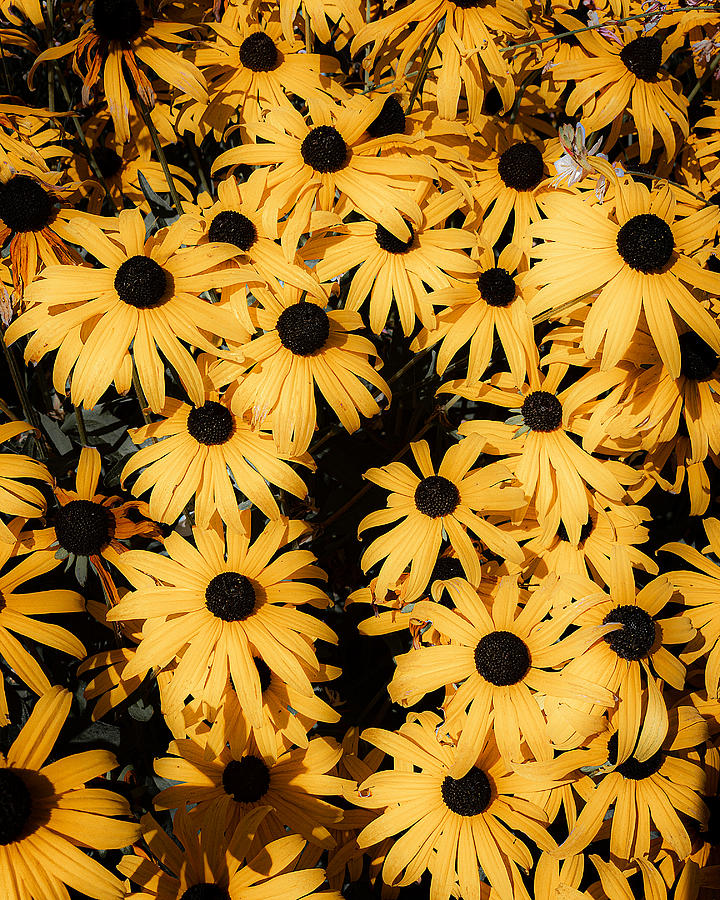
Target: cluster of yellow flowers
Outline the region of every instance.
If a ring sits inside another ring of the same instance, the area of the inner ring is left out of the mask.
[[[700,0],[393,0],[166,0],[0,0],[0,341],[4,353],[0,477],[0,889],[2,899],[286,900],[418,896],[438,900],[711,900],[720,884],[720,429],[720,5]],[[62,729],[73,722],[73,693],[124,729],[136,698],[156,698],[165,735],[161,759],[139,744],[137,760],[96,747],[56,759]],[[331,625],[346,618],[395,655],[385,703],[356,715],[343,693],[344,649]],[[345,504],[315,502],[324,467],[368,433],[377,443],[356,476],[367,481]],[[361,558],[336,578],[311,550],[331,525]],[[352,519],[372,483],[388,493],[386,506]]]

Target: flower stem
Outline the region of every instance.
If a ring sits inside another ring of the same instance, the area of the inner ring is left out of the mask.
[[[406,111],[406,116],[411,113],[414,104],[419,95],[427,75],[431,58],[437,46],[441,32],[439,24],[435,29],[432,37],[424,53],[418,73],[412,87]]]
[[[502,48],[502,53],[539,45],[581,33],[588,32],[615,25],[619,25],[634,20],[647,18],[657,15],[657,11],[649,11],[616,19],[608,20],[594,25],[582,27],[571,31],[562,32],[558,34],[526,42],[515,44]],[[715,11],[717,7],[710,5],[687,8],[677,8],[663,11],[663,15],[707,10],[708,11]]]
[[[16,355],[14,347],[8,347],[3,336],[0,340],[10,374],[22,408],[25,421],[34,428],[40,437],[36,442],[42,456],[47,459],[50,446],[42,429],[38,414],[29,397],[23,374]]]
[[[695,85],[689,94],[687,99],[688,107],[705,83],[712,75],[720,62],[720,53],[717,53],[710,64],[702,75],[697,81]]]
[[[82,406],[73,404],[74,411],[75,411],[77,427],[80,440],[82,446],[87,447],[92,446],[89,440],[83,415]]]
[[[157,130],[152,120],[149,108],[142,97],[139,94],[136,98],[145,124],[149,131],[152,142],[163,172],[174,205],[179,215],[183,215],[184,210],[183,205],[163,149],[161,145]]]
[[[152,420],[148,413],[148,403],[142,386],[134,359],[132,360],[132,382],[140,406],[143,419],[146,425],[152,424]]]

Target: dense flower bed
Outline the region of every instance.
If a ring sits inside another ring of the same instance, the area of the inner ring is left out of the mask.
[[[0,0],[0,343],[3,348],[0,437],[0,882],[1,900],[315,900],[630,900],[710,900],[720,889],[720,162],[720,4],[698,0],[559,0],[213,0]]]

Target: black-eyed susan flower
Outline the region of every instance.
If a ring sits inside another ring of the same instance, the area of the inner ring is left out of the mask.
[[[60,264],[77,265],[81,259],[68,243],[73,237],[69,230],[69,223],[74,213],[66,203],[77,191],[77,184],[63,184],[63,173],[53,172],[46,166],[23,166],[21,170],[15,170],[5,162],[0,162],[0,247],[8,246],[16,304],[20,306],[26,289],[35,279],[43,267]]]
[[[652,151],[654,132],[659,132],[669,158],[676,154],[677,143],[676,126],[686,139],[689,132],[686,100],[680,82],[662,67],[673,49],[671,41],[664,45],[662,39],[654,34],[645,34],[637,23],[631,21],[621,29],[621,34],[612,41],[594,31],[579,32],[576,36],[583,46],[585,57],[559,62],[553,68],[553,78],[559,82],[575,81],[575,85],[567,100],[566,113],[572,117],[581,108],[584,126],[590,134],[614,122],[618,130],[624,114],[630,113],[634,123],[640,148],[640,162],[648,162]]]
[[[456,881],[463,897],[481,898],[480,867],[500,900],[513,900],[521,886],[520,868],[529,868],[532,858],[526,845],[514,832],[519,832],[544,849],[554,849],[554,841],[548,833],[545,813],[532,800],[532,794],[550,786],[550,780],[541,776],[533,783],[505,764],[490,733],[468,772],[457,779],[453,774],[456,752],[450,743],[441,743],[436,733],[442,719],[430,712],[411,715],[397,733],[378,728],[365,729],[361,737],[393,758],[395,769],[374,773],[360,785],[354,803],[383,812],[360,832],[357,843],[365,848],[389,837],[396,838],[384,861],[382,873],[385,884],[402,887],[419,879],[428,868],[432,877],[432,896],[444,900],[452,896]],[[439,865],[433,862],[436,852]]]
[[[143,620],[141,644],[123,672],[124,679],[140,675],[154,668],[165,669],[174,664],[172,682],[166,696],[168,706],[181,707],[189,694],[218,709],[230,675],[245,715],[252,725],[263,726],[261,675],[252,658],[259,656],[276,675],[303,694],[312,694],[311,681],[296,656],[320,670],[313,649],[297,636],[336,642],[335,634],[326,624],[296,608],[303,603],[323,607],[331,603],[324,591],[300,579],[325,579],[325,574],[313,564],[316,558],[308,550],[288,550],[271,562],[280,549],[304,533],[306,525],[284,519],[269,523],[251,543],[250,510],[242,511],[244,530],[224,533],[217,519],[207,528],[193,527],[196,548],[174,531],[165,541],[168,557],[145,551],[129,551],[124,557],[128,579],[137,587],[108,612],[108,621]]]
[[[487,420],[476,420],[463,423],[459,429],[461,434],[478,437],[485,451],[501,457],[522,487],[527,499],[527,506],[518,507],[517,520],[522,519],[525,510],[532,502],[543,530],[542,540],[552,538],[562,523],[571,542],[577,545],[589,515],[587,486],[613,502],[622,502],[626,495],[626,487],[641,482],[642,476],[628,465],[588,453],[572,439],[571,434],[583,428],[583,418],[589,405],[587,395],[594,396],[605,388],[601,383],[595,388],[581,380],[560,392],[559,388],[568,366],[551,365],[546,375],[537,367],[529,371],[527,381],[518,392],[510,372],[493,376],[488,383],[448,382],[440,390],[518,410],[519,414],[505,423]]]
[[[132,492],[138,497],[150,490],[149,511],[154,520],[173,523],[194,497],[195,521],[204,529],[217,512],[228,528],[238,531],[243,529],[236,492],[236,488],[271,519],[279,519],[280,511],[268,483],[301,498],[306,497],[307,489],[301,477],[277,453],[272,437],[268,432],[252,427],[246,419],[233,413],[226,399],[209,390],[203,402],[195,406],[173,399],[167,399],[161,411],[162,419],[132,431],[131,437],[139,447],[152,437],[156,442],[138,450],[126,463],[121,476],[123,483],[135,473],[142,470],[132,485]],[[312,460],[306,454],[293,460],[311,468]]]
[[[434,291],[429,298],[433,305],[442,307],[436,317],[436,325],[424,328],[412,343],[411,348],[416,352],[441,341],[436,363],[437,373],[442,375],[449,364],[462,348],[469,342],[469,356],[466,377],[470,382],[483,378],[493,355],[495,336],[498,336],[512,373],[519,388],[525,379],[529,367],[536,367],[538,361],[532,321],[527,312],[526,300],[523,294],[524,273],[517,271],[523,257],[522,249],[509,243],[501,252],[497,260],[489,245],[480,245],[474,282],[451,286]]]
[[[546,197],[555,193],[556,189],[550,184],[551,164],[560,156],[560,142],[556,139],[543,140],[517,125],[507,129],[488,124],[482,130],[471,157],[476,174],[471,190],[475,205],[467,216],[466,227],[474,227],[489,245],[494,246],[508,222],[512,222],[512,241],[527,255],[533,245],[528,227],[542,218],[541,205]]]
[[[641,309],[661,358],[673,377],[678,378],[682,366],[678,330],[673,313],[715,350],[720,353],[720,331],[715,320],[690,288],[695,288],[716,295],[720,292],[720,274],[702,268],[691,256],[707,239],[708,231],[718,223],[720,210],[707,206],[680,218],[672,191],[667,185],[651,193],[644,185],[628,180],[619,184],[614,209],[610,203],[593,207],[574,197],[560,194],[547,200],[548,219],[535,225],[531,231],[545,243],[532,249],[532,256],[540,260],[530,271],[527,283],[540,288],[527,306],[531,315],[558,310],[575,299],[580,307],[585,298],[594,293],[584,327],[583,347],[588,357],[595,357],[602,350],[602,369],[609,369],[622,359],[637,329]]]
[[[193,28],[192,24],[165,21],[156,15],[155,7],[143,0],[94,0],[91,20],[82,25],[79,36],[64,44],[44,51],[35,61],[29,75],[30,84],[37,66],[72,55],[72,69],[83,78],[82,100],[88,106],[93,92],[100,82],[119,140],[125,142],[130,140],[129,115],[137,96],[151,109],[155,103],[155,93],[151,80],[141,66],[146,66],[164,82],[175,87],[199,102],[207,102],[207,91],[204,78],[197,68],[175,48],[188,42],[182,34]]]
[[[609,594],[587,581],[585,591],[594,601],[583,615],[583,624],[597,627],[595,640],[583,653],[568,664],[565,671],[570,675],[591,679],[594,684],[608,689],[619,698],[618,728],[619,736],[618,759],[621,763],[633,753],[643,763],[657,751],[664,735],[667,711],[662,695],[664,683],[680,692],[685,684],[685,667],[667,647],[688,644],[695,635],[695,628],[685,614],[661,614],[673,595],[673,587],[667,578],[659,576],[638,591],[628,560],[619,558],[616,562]],[[591,705],[571,699],[568,706],[596,713]],[[643,711],[641,696],[644,685],[648,707]],[[616,630],[600,629],[615,624]]]
[[[696,747],[707,736],[707,725],[692,707],[683,706],[672,709],[660,745],[652,755],[640,760],[634,752],[623,761],[619,761],[617,721],[619,710],[609,729],[592,740],[584,748],[565,752],[547,766],[546,773],[558,778],[580,768],[595,767],[594,780],[587,776],[586,801],[568,837],[559,848],[559,855],[570,856],[582,851],[597,835],[610,808],[615,805],[610,827],[610,852],[615,859],[624,860],[649,855],[652,830],[659,832],[664,844],[682,860],[691,854],[691,841],[687,826],[679,814],[704,824],[709,813],[701,797],[705,776]]]
[[[401,84],[415,56],[441,21],[445,24],[437,46],[443,66],[438,76],[437,92],[439,113],[443,118],[452,120],[456,117],[461,91],[464,86],[470,119],[478,122],[482,116],[482,105],[486,93],[494,86],[500,94],[503,111],[511,107],[515,94],[515,87],[509,63],[502,55],[502,44],[520,38],[528,29],[528,16],[521,3],[506,0],[490,5],[474,0],[416,0],[367,24],[356,34],[351,46],[353,54],[367,44],[373,43],[364,65],[370,69],[379,56],[378,74],[391,59],[394,65],[396,82]]]
[[[0,512],[6,515],[23,517],[27,519],[37,518],[45,512],[46,500],[41,490],[33,484],[26,483],[26,478],[50,484],[53,480],[45,464],[28,456],[12,452],[1,452],[0,457]],[[24,422],[13,421],[0,425],[0,445],[4,445],[19,435],[32,430],[31,426]],[[0,519],[0,543],[14,544],[18,536]]]
[[[296,865],[306,843],[299,835],[288,835],[270,843],[254,854],[250,852],[253,835],[267,813],[267,808],[256,807],[241,818],[235,829],[226,834],[211,826],[198,830],[183,809],[174,816],[171,840],[150,814],[142,818],[142,838],[152,855],[150,859],[136,847],[135,853],[124,855],[117,869],[141,889],[129,896],[158,900],[171,896],[188,900],[234,900],[280,896],[293,900],[316,896],[315,889],[323,883],[326,874],[319,868],[297,870]],[[325,893],[320,895],[330,900],[332,895]]]
[[[208,99],[206,103],[188,102],[179,117],[179,128],[186,129],[191,119],[193,129],[200,139],[211,130],[220,141],[229,122],[237,119],[242,130],[247,122],[260,122],[267,111],[276,107],[292,108],[291,97],[309,98],[321,92],[333,93],[335,83],[330,76],[340,71],[338,61],[332,56],[307,53],[297,41],[284,38],[278,12],[273,13],[259,21],[240,17],[235,25],[232,20],[238,16],[231,8],[219,22],[210,24],[211,38],[192,53],[193,60],[206,79],[208,86]]]
[[[19,557],[23,545],[16,543],[24,520],[16,519],[11,522],[8,531],[14,537],[12,542],[0,541],[0,655],[15,674],[37,694],[41,695],[50,690],[50,683],[43,669],[34,657],[15,635],[30,639],[34,642],[60,650],[79,659],[86,655],[85,647],[73,633],[61,625],[37,619],[36,616],[63,614],[83,611],[85,607],[84,599],[76,592],[59,587],[47,590],[22,591],[27,582],[55,570],[62,562],[52,552],[38,551]],[[8,709],[4,679],[0,689],[0,725],[8,724]]]
[[[720,604],[718,600],[720,584],[720,567],[710,556],[720,559],[720,522],[714,518],[706,518],[703,523],[709,544],[701,552],[686,543],[674,542],[667,543],[659,549],[672,553],[694,568],[684,571],[668,571],[665,575],[688,608],[683,615],[697,630],[697,638],[688,648],[683,657],[688,663],[703,658],[706,690],[710,698],[720,698]]]
[[[565,676],[561,667],[597,640],[598,635],[607,630],[584,625],[565,640],[559,640],[569,626],[585,613],[586,605],[573,601],[572,591],[564,591],[562,581],[552,577],[530,592],[521,591],[516,580],[506,575],[487,594],[479,594],[466,582],[459,581],[452,593],[456,608],[450,609],[422,600],[414,605],[413,616],[431,621],[434,628],[449,640],[443,645],[414,649],[396,658],[397,668],[388,690],[394,702],[412,696],[415,701],[434,689],[457,685],[444,704],[445,724],[451,733],[459,735],[452,776],[460,778],[472,767],[490,729],[493,733],[500,753],[508,766],[523,761],[523,740],[536,759],[552,760],[553,750],[540,703],[544,696],[593,698],[593,702],[610,707],[615,703],[613,693],[589,679]],[[558,593],[565,595],[562,608],[546,619],[550,606],[558,601]]]
[[[289,214],[282,236],[282,244],[290,257],[303,235],[310,230],[312,210],[335,211],[337,191],[350,209],[380,224],[400,240],[407,241],[410,237],[409,223],[420,223],[420,210],[411,192],[419,179],[432,180],[434,170],[420,158],[383,157],[379,152],[388,138],[367,139],[366,128],[378,115],[385,100],[379,96],[361,114],[354,108],[326,101],[311,104],[310,122],[295,109],[276,108],[269,112],[262,123],[250,123],[245,127],[256,142],[227,150],[218,156],[213,165],[213,174],[221,169],[242,164],[270,167],[267,176],[267,204],[280,215]]]
[[[83,852],[82,847],[104,850],[121,848],[133,843],[140,834],[140,827],[127,819],[130,809],[127,800],[115,792],[102,788],[86,788],[85,783],[115,768],[117,764],[114,754],[102,749],[94,749],[45,763],[70,711],[72,696],[69,691],[57,686],[49,689],[36,703],[33,711],[6,755],[0,753],[0,797],[3,813],[0,829],[0,875],[7,898],[67,897],[65,885],[96,900],[120,900],[126,895],[122,882],[99,862]]]
[[[417,598],[427,585],[439,554],[444,531],[458,557],[468,580],[476,586],[480,580],[480,561],[468,531],[492,551],[517,562],[523,557],[516,542],[478,514],[516,509],[522,502],[521,491],[506,484],[512,476],[504,465],[496,463],[472,470],[481,450],[479,442],[473,439],[459,442],[446,452],[436,475],[426,441],[412,442],[410,447],[422,477],[418,477],[408,466],[399,462],[368,470],[363,477],[389,491],[388,508],[371,513],[362,520],[358,529],[359,534],[368,529],[394,525],[371,543],[364,552],[361,562],[364,572],[384,559],[377,579],[376,594],[383,599],[392,584],[397,582],[405,569],[410,566],[405,598],[407,603]]]
[[[196,208],[187,209],[188,214],[197,218],[197,229],[188,239],[188,245],[202,247],[210,243],[227,243],[238,249],[238,254],[221,265],[224,269],[237,268],[237,280],[235,284],[227,283],[222,287],[221,299],[230,304],[233,311],[246,328],[248,340],[256,328],[248,312],[247,266],[258,274],[258,282],[277,286],[278,280],[298,288],[321,300],[325,300],[326,292],[304,265],[298,254],[289,262],[277,241],[281,227],[276,219],[268,222],[264,207],[266,203],[265,192],[266,173],[256,169],[245,182],[240,183],[233,177],[222,180],[217,187],[217,199],[214,203],[208,194],[200,194]]]
[[[278,453],[283,456],[299,456],[308,449],[316,426],[317,412],[315,394],[317,388],[348,432],[353,433],[361,426],[360,414],[370,418],[380,411],[378,401],[368,389],[366,383],[379,390],[389,403],[391,396],[390,388],[371,363],[371,357],[380,365],[376,350],[371,340],[351,333],[363,326],[359,313],[338,309],[330,309],[293,285],[286,284],[278,291],[261,288],[254,289],[254,294],[262,305],[250,308],[250,315],[264,333],[238,348],[236,353],[218,362],[209,372],[215,384],[231,384],[227,396],[233,410],[239,417],[249,411],[253,425],[264,427],[272,431]]]
[[[147,504],[141,501],[126,500],[116,495],[106,495],[98,490],[101,473],[101,454],[96,448],[83,447],[81,451],[75,477],[75,491],[55,486],[54,491],[59,506],[54,515],[54,523],[50,528],[31,532],[30,545],[35,549],[51,548],[60,559],[69,557],[88,557],[97,571],[103,569],[102,560],[110,562],[121,568],[119,557],[127,548],[123,542],[140,535],[156,539],[160,533],[154,521],[149,520]]]
[[[181,783],[166,788],[156,795],[154,802],[157,809],[183,808],[188,803],[194,804],[195,821],[207,826],[214,820],[231,833],[244,816],[259,806],[271,808],[257,830],[251,847],[257,852],[269,842],[286,834],[288,829],[314,844],[327,848],[335,844],[328,828],[341,819],[341,808],[322,798],[340,795],[354,784],[329,773],[338,762],[343,750],[335,740],[322,737],[314,737],[305,748],[289,749],[276,757],[262,757],[248,735],[243,722],[237,719],[221,751],[209,753],[207,732],[200,732],[194,737],[171,742],[168,756],[155,761],[155,771],[159,776]]]
[[[368,321],[373,332],[379,334],[386,325],[392,305],[396,305],[403,333],[408,337],[413,331],[417,317],[427,329],[434,325],[433,296],[428,290],[440,291],[452,287],[475,272],[475,265],[464,250],[471,248],[475,242],[472,235],[461,229],[443,226],[448,216],[460,207],[463,198],[457,189],[436,195],[421,205],[422,217],[420,224],[409,225],[411,233],[409,240],[400,240],[381,225],[369,222],[350,222],[328,229],[332,234],[314,236],[302,247],[302,255],[307,261],[318,260],[313,269],[321,281],[327,281],[353,269],[345,309],[358,312],[369,297]]]
[[[117,231],[106,234],[88,218],[73,223],[74,238],[100,261],[101,267],[60,265],[44,270],[42,281],[26,292],[26,298],[34,306],[9,327],[5,337],[9,343],[33,331],[25,350],[25,360],[37,362],[52,350],[57,350],[53,371],[54,386],[63,395],[69,379],[72,402],[92,408],[113,381],[121,393],[130,390],[133,361],[150,407],[158,413],[165,403],[165,376],[161,353],[172,366],[194,403],[202,404],[205,398],[200,370],[182,342],[212,352],[216,351],[207,334],[242,341],[245,332],[228,311],[199,298],[202,291],[223,285],[228,274],[216,268],[239,251],[228,244],[178,251],[193,220],[183,219],[146,240],[143,218],[138,209],[121,212]]]

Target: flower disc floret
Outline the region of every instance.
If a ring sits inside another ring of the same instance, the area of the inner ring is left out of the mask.
[[[255,611],[256,601],[255,590],[251,581],[244,575],[234,572],[224,572],[212,578],[206,589],[205,594],[206,607],[215,616],[226,622],[234,622],[246,620]]]
[[[465,573],[460,559],[446,556],[438,558],[432,572],[429,583],[430,584],[437,580],[445,581],[455,577],[465,577]]]
[[[248,755],[239,760],[231,760],[226,767],[222,776],[222,782],[225,792],[237,802],[251,803],[259,801],[267,792],[270,782],[270,771],[262,759],[253,755]]]
[[[529,670],[531,661],[528,647],[521,638],[509,631],[499,630],[483,636],[478,643],[474,652],[475,665],[478,672],[485,680],[496,686],[506,686],[515,684],[522,680]]]
[[[544,178],[544,161],[540,150],[533,144],[529,142],[521,142],[513,145],[501,154],[498,166],[498,171],[501,179],[507,187],[519,191],[526,191],[533,190]]]
[[[239,49],[239,57],[241,64],[255,72],[266,72],[271,70],[276,66],[278,59],[278,51],[274,42],[265,32],[257,31],[246,38],[242,43]]]
[[[441,788],[442,799],[449,810],[459,816],[469,817],[481,814],[487,809],[492,799],[492,786],[486,772],[474,766],[467,774],[457,780],[447,775],[442,783]]]
[[[142,27],[142,16],[136,0],[95,0],[93,8],[93,21],[94,29],[98,36],[108,41],[129,42],[137,36]]]
[[[323,125],[312,128],[301,144],[301,154],[305,163],[319,173],[333,173],[343,168],[347,161],[348,153],[348,147],[338,130],[332,126]]]
[[[166,295],[168,284],[167,273],[156,261],[149,257],[142,255],[136,255],[124,261],[119,267],[114,280],[114,286],[120,299],[127,304],[139,309],[148,309],[157,307],[166,302]]]
[[[20,776],[8,769],[0,769],[0,846],[5,846],[16,840],[22,835],[32,810],[32,799],[29,791],[25,783]]]
[[[199,443],[209,446],[225,444],[234,434],[234,420],[231,411],[224,405],[216,401],[206,401],[202,406],[193,408],[188,415],[187,426],[189,434]]]
[[[226,889],[216,884],[204,882],[195,884],[188,888],[182,895],[180,900],[229,900],[230,896]]]
[[[406,126],[406,119],[405,114],[400,103],[395,95],[389,95],[385,101],[381,111],[376,118],[367,128],[367,132],[374,138],[386,137],[395,134],[404,134]]]
[[[410,236],[408,240],[404,241],[398,238],[380,224],[376,224],[375,238],[378,245],[384,250],[389,253],[401,255],[409,252],[413,245],[415,237],[414,229],[410,223],[406,223],[410,232]]]
[[[639,79],[646,82],[654,81],[662,63],[662,42],[653,36],[641,36],[636,38],[624,47],[620,54],[620,58],[628,70]]]
[[[495,267],[484,271],[479,275],[477,283],[482,299],[491,307],[507,307],[514,301],[516,294],[516,285],[513,277],[505,268]]]
[[[656,773],[660,768],[664,760],[663,750],[659,750],[648,759],[642,763],[632,756],[616,767],[616,771],[625,778],[636,781],[645,779]],[[618,735],[615,731],[608,742],[608,761],[615,766],[617,759]]]
[[[562,404],[554,394],[541,390],[528,393],[522,405],[521,412],[525,425],[533,431],[547,433],[557,430],[562,422]]]
[[[451,515],[455,510],[460,502],[460,494],[456,485],[448,479],[439,475],[433,475],[421,480],[415,491],[414,498],[417,510],[430,518],[438,518],[442,516]]]
[[[693,381],[705,381],[712,377],[720,362],[720,357],[699,335],[693,332],[688,332],[679,336],[679,341],[681,353],[681,375]]]
[[[234,210],[223,210],[215,216],[208,231],[208,239],[213,242],[230,243],[245,252],[249,250],[257,240],[257,230],[254,224],[248,217]]]
[[[617,250],[625,262],[632,268],[646,274],[661,270],[671,259],[675,245],[674,237],[671,228],[665,220],[654,214],[644,213],[632,217],[619,229],[616,240]]]
[[[58,542],[67,552],[82,556],[97,555],[106,547],[112,538],[114,527],[114,518],[110,510],[100,504],[84,499],[73,500],[59,508],[56,514],[55,529]]]
[[[655,642],[656,634],[656,628],[655,623],[649,613],[640,607],[630,604],[615,607],[605,617],[602,624],[619,623],[624,627],[618,630],[605,635],[604,640],[619,657],[628,660],[638,660],[646,657]]]
[[[278,318],[276,327],[280,341],[284,347],[297,356],[308,356],[324,347],[329,337],[330,331],[330,323],[327,313],[315,303],[301,301],[286,308]]]
[[[52,216],[54,205],[52,196],[34,179],[26,175],[18,174],[10,178],[0,189],[0,218],[11,231],[21,233],[41,230],[48,225]]]

